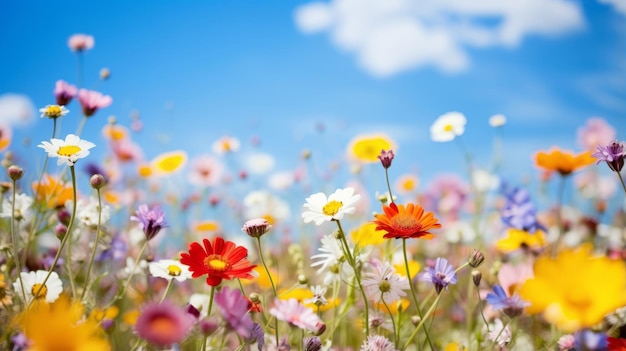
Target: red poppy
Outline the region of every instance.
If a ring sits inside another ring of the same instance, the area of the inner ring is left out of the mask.
[[[607,338],[608,346],[608,350],[611,351],[626,351],[626,339],[625,339],[609,337]]]
[[[182,253],[180,262],[188,266],[192,273],[192,277],[196,278],[207,274],[207,284],[211,286],[218,286],[224,278],[228,280],[235,278],[254,279],[250,273],[257,265],[251,265],[247,257],[248,252],[245,247],[239,246],[230,241],[225,241],[220,237],[215,237],[212,242],[207,239],[203,239],[203,248],[198,242],[194,242],[189,245],[189,253]]]
[[[430,231],[430,230],[442,227],[432,212],[425,212],[422,206],[409,203],[406,207],[403,205],[397,205],[392,202],[390,206],[383,206],[384,214],[379,214],[375,215],[376,219],[372,222],[376,225],[376,230],[382,230],[388,232],[382,238],[394,238],[398,239],[415,238],[431,239],[435,236]]]

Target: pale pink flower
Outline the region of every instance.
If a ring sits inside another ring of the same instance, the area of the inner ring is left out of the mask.
[[[309,330],[317,333],[323,325],[322,321],[320,319],[311,308],[306,307],[293,298],[286,300],[275,299],[274,306],[269,311],[271,315],[275,316],[278,320],[286,322],[299,328]]]
[[[68,41],[68,45],[72,51],[80,52],[92,49],[95,45],[95,41],[93,36],[84,34],[75,34],[70,37]]]
[[[559,348],[559,351],[567,351],[575,348],[575,339],[574,335],[570,334],[565,334],[567,335],[564,335],[559,338],[557,343]]]
[[[396,273],[394,267],[387,262],[382,262],[377,259],[372,259],[371,263],[373,268],[370,272],[369,269],[364,275],[362,285],[369,300],[377,302],[384,300],[385,303],[389,304],[399,300],[401,297],[406,296],[405,290],[409,289],[409,282],[407,278]]]
[[[435,212],[440,219],[443,218],[453,221],[458,219],[467,199],[469,192],[469,185],[456,175],[452,174],[444,174],[436,177],[428,186],[424,194],[420,197],[420,201],[425,209]]]
[[[113,152],[118,160],[123,163],[135,161],[143,159],[143,151],[139,145],[129,140],[124,140],[113,143],[111,147]]]
[[[93,115],[97,110],[101,108],[108,107],[112,102],[111,96],[101,94],[100,92],[89,90],[84,89],[80,89],[78,93],[78,99],[82,107],[83,114],[88,117]]]
[[[520,263],[515,266],[509,263],[504,263],[500,268],[498,274],[498,280],[503,289],[511,296],[519,289],[524,282],[534,276],[532,264],[529,261],[524,263]]]
[[[588,119],[585,125],[578,128],[578,144],[585,150],[595,150],[597,146],[610,144],[616,138],[616,132],[614,128],[606,122],[606,120],[600,117],[593,117]]]
[[[203,155],[194,159],[191,163],[191,170],[189,174],[189,180],[191,184],[201,187],[206,187],[215,186],[219,184],[223,177],[225,168],[223,164],[215,157],[208,155]]]
[[[56,100],[57,105],[64,106],[70,103],[73,98],[77,95],[77,88],[63,80],[58,80],[55,85],[54,93]]]

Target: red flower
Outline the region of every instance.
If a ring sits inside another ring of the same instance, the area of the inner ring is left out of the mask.
[[[608,350],[611,351],[626,351],[626,339],[625,339],[609,337],[607,338],[608,346]]]
[[[251,265],[246,257],[248,253],[247,249],[230,241],[225,241],[220,237],[215,237],[212,243],[207,239],[203,239],[204,249],[199,243],[194,242],[189,245],[189,253],[182,253],[180,262],[188,266],[192,273],[192,277],[196,278],[207,274],[207,284],[211,286],[217,286],[221,283],[222,279],[231,279],[235,278],[254,279],[250,273],[257,265]]]
[[[392,202],[390,206],[383,206],[384,214],[379,214],[375,215],[376,219],[372,222],[376,225],[376,230],[382,230],[388,232],[382,237],[387,238],[394,238],[398,239],[415,238],[431,239],[435,236],[429,230],[442,227],[432,212],[425,212],[422,206],[409,203],[406,207],[403,205],[397,205]]]

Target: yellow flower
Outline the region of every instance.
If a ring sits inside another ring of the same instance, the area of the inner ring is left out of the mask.
[[[135,325],[138,318],[141,312],[139,310],[135,309],[136,310],[131,310],[123,314],[122,319],[126,324],[133,326]]]
[[[393,303],[388,304],[389,310],[390,310],[392,314],[397,314],[399,311],[401,307],[402,311],[407,311],[408,307],[410,304],[409,300],[405,299],[401,299]],[[387,312],[387,310],[385,306],[382,302],[380,302],[375,306],[380,310],[386,312]]]
[[[269,277],[264,267],[258,266],[254,268],[255,273],[256,271],[257,278],[253,279],[241,279],[242,284],[250,284],[254,282],[258,284],[260,288],[265,289],[271,289],[272,287]],[[278,286],[281,281],[276,271],[270,268],[270,273],[275,286]]]
[[[375,135],[359,135],[351,140],[348,147],[348,153],[351,158],[366,163],[370,163],[379,162],[378,157],[383,149],[385,150],[396,149],[396,143],[384,134],[377,134]]]
[[[409,271],[412,275],[411,279],[413,279],[419,272],[421,268],[421,266],[419,262],[413,260],[409,260],[408,264],[409,266]],[[403,261],[400,263],[394,264],[393,267],[395,268],[395,272],[400,275],[405,277],[407,276],[406,271],[406,267]]]
[[[120,125],[114,124],[108,124],[103,127],[103,128],[102,132],[104,137],[109,140],[114,141],[120,141],[126,139],[128,135],[128,130],[124,127]]]
[[[290,290],[282,289],[278,291],[278,298],[282,300],[288,300],[292,298],[296,299],[299,303],[304,303],[304,300],[312,298],[314,295],[310,289],[306,288],[295,288]]]
[[[523,248],[530,248],[528,249],[538,250],[542,248],[546,245],[546,240],[543,231],[538,230],[533,234],[523,230],[512,228],[507,231],[507,237],[496,242],[496,248],[503,253],[508,253]]]
[[[28,351],[44,351],[53,350],[76,351],[109,351],[111,347],[106,339],[102,330],[94,319],[83,319],[84,309],[81,303],[71,301],[68,296],[63,295],[53,303],[37,302],[16,317],[14,321],[21,329],[32,344]]]
[[[2,274],[0,274],[0,303],[3,305],[7,306],[12,304],[12,299],[10,295],[8,295],[7,285],[5,280],[5,276]]]
[[[419,182],[419,178],[412,174],[406,174],[399,177],[395,184],[395,188],[398,193],[403,194],[409,194],[416,190],[418,186]]]
[[[214,232],[219,230],[220,226],[218,222],[213,220],[201,220],[203,221],[199,221],[192,224],[192,231],[194,231],[200,233]]]
[[[387,232],[380,230],[376,232],[376,224],[369,222],[367,222],[355,230],[351,231],[350,235],[352,240],[360,246],[375,245],[381,244],[386,241],[383,237]]]
[[[574,250],[562,251],[556,258],[544,257],[538,258],[534,265],[534,277],[526,281],[522,286],[519,292],[520,297],[531,304],[526,310],[531,314],[542,313],[548,322],[555,325],[565,332],[572,332],[585,328],[591,327],[601,322],[606,315],[620,307],[626,305],[626,267],[622,261],[610,259],[604,256],[592,256],[590,245]]]
[[[449,343],[445,346],[444,351],[466,351],[467,349],[466,347],[455,342],[450,342],[452,343]]]
[[[104,309],[96,308],[92,310],[90,314],[90,318],[92,318],[96,321],[99,322],[103,320],[111,320],[115,318],[116,318],[119,313],[119,308],[116,306],[111,306],[110,308]]]
[[[159,155],[152,160],[150,164],[150,168],[154,174],[165,175],[173,173],[180,169],[185,163],[187,159],[187,154],[183,151],[177,151],[167,152]]]

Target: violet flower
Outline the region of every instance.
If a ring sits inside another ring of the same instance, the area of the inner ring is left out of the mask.
[[[97,110],[101,108],[108,107],[112,102],[111,96],[101,94],[100,92],[89,90],[83,89],[78,90],[78,99],[81,105],[84,116],[88,117],[92,116]]]
[[[418,279],[421,281],[431,282],[435,287],[437,293],[439,294],[443,288],[448,289],[448,284],[456,284],[458,280],[453,266],[448,263],[447,259],[440,257],[436,259],[434,267],[428,267],[426,271],[418,275]]]
[[[155,206],[151,209],[145,204],[139,206],[135,216],[131,216],[130,220],[134,221],[139,222],[141,228],[144,232],[148,241],[150,240],[159,233],[161,229],[167,227],[165,220],[165,214],[159,206]]]
[[[250,338],[253,327],[253,322],[248,312],[249,310],[249,302],[238,289],[230,289],[229,287],[225,287],[215,294],[214,301],[220,313],[228,325],[230,329],[234,330],[238,335],[245,339]]]
[[[494,293],[488,293],[486,297],[486,301],[496,310],[502,310],[504,314],[511,318],[514,318],[522,314],[524,308],[529,305],[529,303],[521,299],[517,293],[515,293],[509,297],[504,290],[500,285],[496,285],[492,288]]]
[[[522,188],[515,188],[509,191],[505,190],[506,202],[500,213],[502,221],[509,227],[518,229],[533,233],[540,229],[545,231],[545,228],[538,222],[536,217],[537,211],[536,207],[532,202],[528,191]]]
[[[57,105],[63,106],[68,105],[71,101],[77,94],[77,88],[63,80],[58,80],[55,85],[54,93],[56,100]]]
[[[598,165],[600,162],[605,161],[611,170],[619,173],[622,169],[624,164],[624,159],[626,156],[626,150],[625,152],[626,142],[621,142],[614,141],[606,146],[597,146],[597,152],[591,155],[599,160],[597,161]]]

